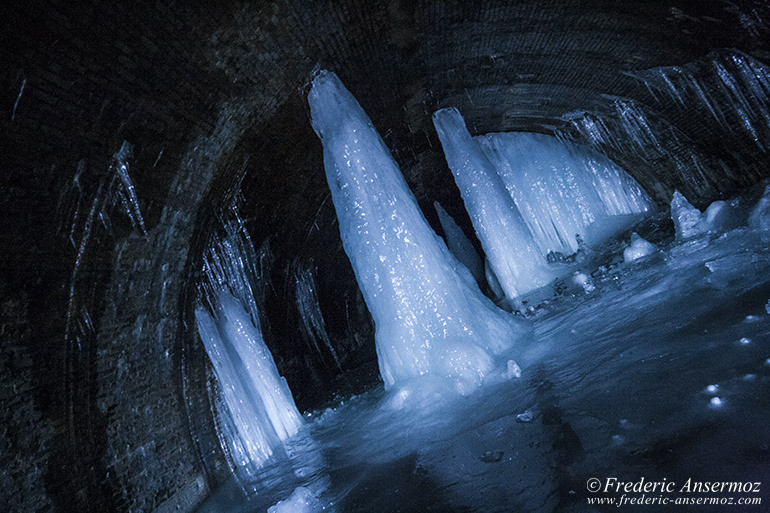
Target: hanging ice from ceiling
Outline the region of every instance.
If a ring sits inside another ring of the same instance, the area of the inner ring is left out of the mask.
[[[285,379],[280,376],[272,356],[263,339],[260,327],[259,312],[255,294],[258,278],[257,257],[237,212],[232,212],[234,220],[226,224],[223,236],[209,247],[204,258],[204,279],[200,288],[200,305],[195,312],[199,333],[212,364],[230,419],[220,425],[234,427],[235,433],[223,433],[230,446],[239,469],[248,475],[276,453],[284,453],[282,442],[296,434],[303,423]]]
[[[313,127],[322,141],[326,174],[339,222],[341,238],[376,326],[375,340],[381,375],[388,389],[425,374],[445,379],[461,392],[469,392],[481,383],[493,366],[492,354],[511,346],[524,330],[524,325],[496,307],[482,294],[468,269],[453,257],[442,240],[430,228],[390,153],[361,107],[333,73],[323,72],[314,78],[308,98]]]
[[[643,213],[653,208],[651,200],[636,182],[610,160],[588,149],[547,135],[521,132],[487,134],[476,138],[487,157],[493,164],[543,253],[554,252],[570,254],[578,250],[578,233],[589,246],[595,244],[632,224]]]
[[[528,292],[545,286],[555,278],[555,274],[549,268],[544,255],[494,167],[475,140],[471,136],[460,113],[454,108],[440,110],[434,113],[433,120],[448,164],[452,172],[485,253],[505,295],[511,301]]]

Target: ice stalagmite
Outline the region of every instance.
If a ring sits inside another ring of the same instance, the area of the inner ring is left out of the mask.
[[[580,234],[589,245],[597,243],[632,223],[638,214],[650,210],[652,202],[635,181],[609,160],[580,147],[548,135],[520,132],[486,134],[476,138],[489,160],[493,164],[544,254],[551,251],[566,254],[577,252],[578,246],[576,235]]]
[[[701,225],[701,212],[696,208],[678,191],[674,191],[670,207],[672,220],[674,221],[676,234],[676,239],[686,239],[703,233]]]
[[[438,201],[434,201],[434,207],[437,213],[446,239],[447,245],[454,256],[469,269],[479,284],[484,283],[484,266],[481,259],[472,244],[463,231],[455,222],[453,218],[445,211]]]
[[[434,113],[433,121],[443,148],[446,160],[452,172],[487,258],[507,298],[513,300],[523,294],[546,285],[556,277],[549,268],[544,255],[535,241],[521,214],[514,203],[501,179],[479,145],[471,136],[460,113],[454,108],[440,110]]]
[[[199,290],[200,305],[195,313],[199,333],[215,372],[226,407],[233,422],[221,421],[221,426],[234,428],[235,433],[228,432],[223,435],[230,440],[239,439],[233,446],[239,470],[247,474],[252,473],[274,454],[284,452],[283,442],[297,433],[303,423],[286,381],[279,373],[272,356],[263,339],[260,327],[259,306],[254,291],[259,286],[258,257],[235,207],[228,213],[232,219],[224,225],[223,235],[210,244],[204,255],[204,277]]]
[[[361,107],[333,73],[322,72],[314,78],[308,98],[313,127],[322,141],[326,174],[338,218],[342,242],[376,326],[375,340],[380,371],[387,390],[422,375],[445,378],[461,392],[466,393],[477,387],[493,367],[492,354],[510,347],[525,330],[525,325],[496,307],[482,294],[468,269],[453,257],[442,240],[429,226],[390,153]]]
[[[274,449],[282,447],[270,423],[257,419],[267,419],[258,397],[249,384],[250,380],[242,363],[232,352],[228,342],[224,339],[212,315],[203,308],[198,308],[195,313],[199,333],[213,366],[223,396],[243,450],[236,463],[241,467],[260,466],[273,455]]]

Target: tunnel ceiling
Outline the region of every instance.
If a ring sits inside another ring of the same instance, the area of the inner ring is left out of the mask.
[[[768,64],[768,8],[761,2],[619,2],[587,1],[376,2],[282,1],[263,5],[229,2],[207,7],[183,2],[162,2],[140,7],[126,3],[29,2],[2,7],[2,196],[2,336],[4,450],[0,502],[19,510],[101,511],[190,509],[228,474],[207,401],[212,376],[189,319],[203,249],[240,185],[243,216],[257,246],[269,241],[275,291],[268,305],[268,340],[301,405],[312,406],[340,389],[338,376],[305,357],[292,335],[285,280],[294,261],[317,266],[321,301],[332,333],[353,321],[361,332],[361,354],[349,371],[363,374],[357,384],[373,380],[371,327],[341,245],[322,167],[321,145],[310,128],[305,95],[312,72],[323,68],[335,71],[367,112],[397,160],[429,221],[438,227],[431,201],[438,199],[466,228],[470,228],[429,118],[437,108],[455,106],[465,115],[472,134],[509,130],[568,133],[570,118],[586,113],[611,120],[617,113],[617,99],[634,102],[659,128],[675,131],[682,144],[672,152],[699,157],[703,171],[696,183],[664,159],[646,160],[618,151],[608,151],[662,204],[679,187],[697,204],[731,193],[767,176],[767,153],[670,103],[657,101],[633,73],[650,68],[695,63],[734,49]],[[125,140],[132,145],[129,168],[146,234],[114,204],[111,159]]]

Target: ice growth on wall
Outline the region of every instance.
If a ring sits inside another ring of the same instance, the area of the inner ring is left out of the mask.
[[[568,255],[578,250],[577,234],[591,246],[627,226],[639,214],[648,211],[652,205],[651,200],[633,179],[608,159],[586,148],[547,135],[521,132],[487,134],[476,138],[505,185],[543,253],[558,252]]]
[[[700,113],[713,119],[721,129],[747,138],[764,151],[770,151],[770,68],[748,55],[735,50],[714,52],[708,60],[694,62],[680,66],[659,67],[629,74],[643,82],[656,97],[667,96],[691,113]]]
[[[222,424],[234,426],[235,432],[225,434],[226,438],[238,437],[238,443],[231,444],[239,469],[249,472],[259,467],[274,454],[283,452],[282,442],[296,434],[303,423],[285,379],[280,376],[272,356],[263,339],[260,328],[259,309],[254,292],[259,274],[257,256],[237,211],[233,209],[230,213],[231,220],[225,224],[222,236],[211,243],[204,256],[204,279],[200,286],[199,306],[195,313],[199,334],[212,364],[231,422]]]
[[[295,284],[295,294],[297,306],[301,319],[303,331],[315,351],[322,357],[330,355],[337,367],[341,368],[340,361],[328,334],[316,290],[317,286],[314,269],[309,267],[298,264],[294,272]]]
[[[454,256],[464,265],[469,269],[479,284],[484,283],[484,266],[481,259],[472,244],[463,231],[456,223],[452,217],[445,211],[438,201],[435,201],[434,206],[436,211],[444,233],[448,247]]]
[[[545,257],[493,165],[482,150],[480,146],[471,136],[460,113],[454,107],[434,112],[433,121],[443,148],[446,160],[451,170],[484,251],[506,297],[511,301],[521,295],[549,284],[555,277],[554,273],[549,269]]]
[[[468,269],[453,257],[442,240],[429,226],[390,153],[362,108],[333,73],[322,72],[314,78],[308,97],[313,127],[322,141],[326,175],[338,219],[343,244],[376,327],[375,340],[380,371],[387,390],[424,375],[443,380],[464,394],[475,389],[493,368],[493,354],[510,347],[525,329],[522,323],[496,307],[482,294]]]

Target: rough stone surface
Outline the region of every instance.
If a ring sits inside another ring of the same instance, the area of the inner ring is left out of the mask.
[[[607,150],[663,205],[678,188],[699,207],[765,177],[767,154],[735,141],[704,119],[694,119],[671,102],[659,102],[626,72],[704,59],[715,48],[735,48],[767,63],[770,56],[766,3],[636,2],[537,1],[429,2],[284,1],[266,4],[161,2],[142,7],[118,2],[75,3],[34,1],[0,7],[0,130],[0,222],[0,502],[9,511],[189,511],[227,475],[227,463],[219,447],[211,411],[212,375],[190,319],[201,252],[216,225],[216,211],[232,199],[233,186],[243,178],[244,215],[256,244],[268,239],[273,251],[272,289],[265,306],[267,339],[302,408],[315,407],[349,384],[374,382],[371,322],[342,249],[323,174],[320,145],[309,126],[304,91],[314,68],[333,69],[361,103],[391,149],[430,222],[439,227],[431,205],[437,199],[469,234],[470,225],[430,124],[431,112],[446,105],[460,108],[473,135],[489,131],[526,130],[550,133],[568,129],[566,118],[588,112],[612,124],[616,98],[631,100],[662,130],[674,129],[680,138],[679,156],[698,155],[705,166],[695,181],[689,167],[675,168],[668,159],[646,160]],[[299,340],[290,273],[296,261],[317,267],[318,293],[330,336],[344,359],[345,379]],[[148,234],[133,229],[119,202],[93,203],[109,185],[110,158],[126,140],[135,147],[129,166]],[[106,216],[89,220],[88,213],[95,203]]]

